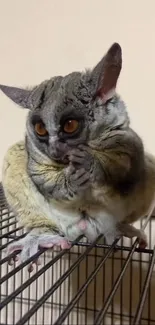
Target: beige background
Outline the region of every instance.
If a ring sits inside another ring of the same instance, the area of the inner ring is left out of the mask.
[[[133,128],[141,135],[148,150],[155,154],[155,130],[154,126],[155,108],[154,96],[155,90],[155,0],[56,0],[0,0],[0,83],[17,86],[34,85],[54,75],[68,73],[74,70],[82,70],[88,67],[93,67],[105,53],[110,45],[116,41],[121,44],[123,51],[123,67],[118,86],[118,90],[127,104]],[[10,100],[0,93],[0,179],[1,177],[1,168],[4,154],[9,146],[24,137],[26,111],[15,106]],[[124,280],[123,310],[128,316],[129,312],[129,292],[128,284],[132,286],[130,282],[130,267]],[[139,263],[135,262],[133,269],[134,301],[139,293],[139,287],[135,289],[135,284],[138,285],[140,276]],[[108,264],[106,276],[102,273],[98,276],[97,288],[101,288],[103,279],[106,278],[107,286],[110,286],[111,277]],[[6,322],[7,312],[9,316],[9,325],[12,321],[12,304],[1,316],[0,322]],[[102,290],[97,289],[97,307],[100,308],[103,302]],[[71,277],[71,290],[76,293],[77,273]],[[79,270],[81,284],[85,279],[85,271],[86,267],[84,262]],[[48,289],[51,284],[51,269],[43,280]],[[118,313],[121,307],[118,296],[113,306]],[[151,311],[152,319],[155,319],[154,303],[155,297],[151,296],[152,300]],[[20,317],[21,306],[16,301],[16,318]],[[153,296],[155,292],[155,276],[153,276],[151,284]],[[90,288],[88,305],[92,306],[92,286]],[[115,265],[115,277],[120,270],[121,266]],[[9,286],[9,292],[15,290],[10,279]],[[144,278],[146,271],[145,263],[143,263],[142,276]],[[91,259],[89,265],[90,272],[95,259]],[[59,277],[59,269],[54,269],[54,275]],[[135,312],[137,302],[133,302],[133,312]],[[6,295],[6,289],[5,284],[1,291]],[[155,232],[152,231],[152,244],[154,241]],[[59,295],[54,298],[56,302],[60,302]],[[16,278],[16,286],[18,287],[20,279]],[[85,318],[81,319],[81,324],[85,324]],[[27,271],[25,271],[23,280],[27,277]],[[74,260],[78,257],[74,255],[70,258]],[[35,296],[35,289],[32,285],[32,290]],[[77,324],[75,316],[73,324]],[[46,324],[52,324],[47,319]],[[39,289],[38,296],[42,294]],[[35,324],[33,318],[31,324]],[[2,271],[6,273],[5,267]],[[40,281],[40,289],[42,286]]]
[[[121,74],[118,86],[118,90],[127,104],[133,127],[142,137],[148,150],[155,153],[155,130],[154,126],[155,108],[154,96],[155,88],[155,4],[154,0],[145,1],[143,0],[107,0],[45,0],[16,0],[12,1],[8,0],[0,0],[0,83],[22,86],[35,84],[54,75],[61,74],[63,75],[74,70],[82,70],[88,67],[93,67],[104,54],[108,47],[115,41],[120,42],[123,50],[123,70]],[[4,154],[9,146],[23,137],[25,126],[25,117],[27,112],[17,107],[1,93],[0,96],[0,171]]]

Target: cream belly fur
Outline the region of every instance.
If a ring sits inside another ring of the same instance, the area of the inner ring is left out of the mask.
[[[113,192],[109,189],[104,187],[99,189],[95,188],[92,191],[92,198],[87,202],[72,201],[69,203],[65,201],[61,202],[46,199],[38,190],[27,173],[27,155],[24,143],[23,141],[12,146],[8,151],[4,159],[3,170],[3,177],[2,182],[4,187],[4,191],[9,204],[16,214],[20,223],[30,232],[26,240],[26,246],[28,242],[34,234],[38,236],[38,245],[43,246],[48,246],[59,245],[63,248],[68,248],[67,244],[62,239],[58,234],[52,232],[57,229],[64,234],[66,241],[75,239],[82,234],[86,236],[89,240],[93,240],[101,233],[105,235],[108,243],[111,244],[115,237],[122,234],[131,237],[138,236],[143,243],[146,241],[145,234],[131,226],[131,228],[125,228],[125,223],[133,222],[147,213],[154,203],[155,183],[155,159],[150,155],[146,155],[146,162],[147,180],[144,184],[140,184],[130,196],[123,199],[117,194]],[[16,247],[23,249],[21,256],[23,260],[27,259],[31,254],[24,250],[25,237],[20,244],[14,243],[10,248],[9,252],[17,249]],[[87,222],[84,221],[82,212],[84,209]],[[123,220],[123,226],[120,225]],[[47,239],[50,244],[47,245]],[[116,226],[119,222],[119,227]]]

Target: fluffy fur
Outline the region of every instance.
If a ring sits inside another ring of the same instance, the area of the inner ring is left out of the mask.
[[[60,76],[50,79],[31,89],[22,89],[1,85],[1,90],[16,103],[21,106],[29,109],[25,142],[13,146],[6,154],[3,172],[3,183],[6,196],[11,206],[24,226],[28,228],[30,234],[20,243],[15,243],[9,248],[14,250],[21,245],[23,261],[37,251],[39,245],[48,247],[57,244],[63,247],[69,247],[68,240],[72,240],[83,233],[90,240],[95,239],[100,233],[104,234],[109,244],[117,236],[123,234],[130,237],[138,236],[142,246],[146,244],[146,238],[144,233],[127,224],[134,221],[148,213],[154,201],[155,187],[155,171],[154,158],[144,153],[143,143],[139,137],[130,127],[130,121],[124,103],[115,91],[122,64],[121,48],[116,42],[95,68],[84,73],[74,72],[64,77]],[[78,120],[79,128],[71,135],[65,134],[63,127],[66,120]],[[49,134],[43,137],[36,134],[34,126],[38,122],[42,122]]]

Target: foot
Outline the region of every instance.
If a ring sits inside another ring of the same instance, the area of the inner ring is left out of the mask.
[[[123,236],[130,238],[137,237],[138,239],[139,247],[140,249],[144,249],[146,248],[148,244],[147,239],[147,237],[144,231],[140,229],[138,229],[131,225],[130,224],[120,223],[118,226],[118,230],[120,231]]]
[[[26,237],[20,240],[13,243],[8,246],[7,255],[11,254],[14,252],[16,253],[14,257],[9,260],[9,263],[11,266],[12,262],[19,260],[19,257],[22,264],[24,262],[34,255],[39,251],[39,247],[44,248],[49,248],[47,249],[54,247],[54,246],[61,247],[61,249],[68,249],[72,246],[71,245],[66,238],[62,237],[59,235],[54,235],[49,233],[39,234],[41,235],[36,235],[29,233]],[[40,262],[38,258],[37,259],[30,263],[29,267],[28,268],[30,272],[33,271],[33,265],[35,264],[39,266]]]

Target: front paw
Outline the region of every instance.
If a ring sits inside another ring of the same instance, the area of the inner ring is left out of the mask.
[[[18,261],[19,259],[21,263],[25,262],[39,251],[39,248],[51,248],[56,246],[61,248],[62,249],[69,249],[71,246],[67,238],[63,237],[59,235],[53,235],[55,234],[48,232],[50,233],[42,233],[38,235],[34,235],[30,233],[26,235],[26,237],[20,240],[18,240],[14,242],[9,245],[7,251],[7,255],[9,255],[15,252],[14,256],[9,259],[9,264],[11,265],[13,261]],[[39,266],[40,262],[39,258],[37,258],[31,262],[28,266],[28,271],[31,272],[33,271],[33,265],[35,264]]]
[[[7,249],[7,256],[8,256],[13,253],[14,253],[13,257],[9,258],[8,262],[11,266],[13,263],[13,261],[19,261],[22,263],[29,259],[30,258],[38,252],[38,245],[39,247],[38,240],[38,236],[31,236],[31,234],[27,234],[26,237],[25,237],[10,244],[9,245]],[[39,265],[40,263],[40,261],[38,257],[37,259],[28,265],[28,270],[31,272],[33,269],[33,264]]]
[[[69,194],[70,192],[71,196],[76,195],[80,195],[82,191],[83,191],[89,188],[91,181],[91,176],[89,171],[87,171],[83,168],[76,169],[72,164],[70,164],[66,171],[68,190],[69,188]]]
[[[78,168],[83,168],[88,172],[92,172],[93,167],[94,163],[94,158],[89,151],[89,149],[88,147],[83,145],[79,145],[78,148],[72,149],[69,154],[69,160],[72,164],[73,165]]]

